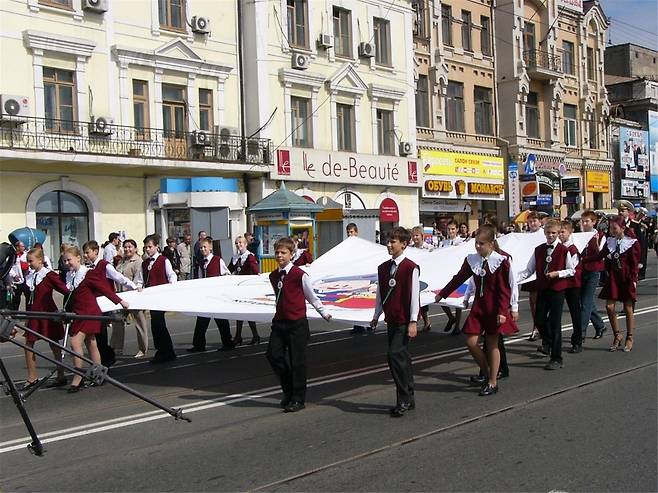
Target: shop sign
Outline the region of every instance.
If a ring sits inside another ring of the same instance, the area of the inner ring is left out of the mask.
[[[586,171],[587,192],[609,193],[610,189],[610,177],[609,173],[601,171]]]
[[[627,180],[621,179],[621,196],[627,198],[644,198],[649,196],[649,182],[642,182],[634,180]]]
[[[620,127],[619,135],[621,178],[628,180],[649,180],[648,134],[648,132],[625,127]]]
[[[436,179],[425,175],[422,196],[426,198],[448,198],[471,199],[500,200],[504,200],[505,192],[504,185],[501,181],[485,180],[472,181],[460,179]]]
[[[391,185],[389,186],[418,187],[418,161],[396,156],[371,155],[298,148],[281,148],[277,152],[277,162],[270,174],[271,179],[283,179],[306,182]]]
[[[554,181],[551,177],[544,175],[537,175],[539,185],[540,184],[542,184],[548,187],[553,188],[557,188],[559,182]]]
[[[539,194],[538,196],[537,194],[536,205],[539,206],[552,206],[553,204],[553,195],[551,194]]]
[[[520,201],[519,178],[518,164],[515,162],[508,164],[508,205],[509,203],[508,214],[511,217],[516,216],[520,211]]]
[[[477,183],[469,183],[468,188],[469,194],[474,195],[499,195],[504,194],[504,187],[502,184],[486,183]]]
[[[449,193],[453,191],[453,186],[451,181],[445,180],[437,180],[429,179],[425,181],[424,187],[425,191],[431,194],[434,193]]]
[[[538,179],[536,175],[520,175],[519,180],[520,196],[523,201],[526,202],[530,200],[534,201],[539,192],[539,188]]]
[[[580,196],[580,194],[576,193],[567,193],[565,197],[562,199],[562,203],[566,205],[573,205],[581,203]]]
[[[399,222],[399,211],[398,207],[396,203],[393,199],[389,198],[385,198],[381,203],[379,208],[380,212],[380,222]]]
[[[568,10],[569,10],[583,14],[583,0],[557,0],[557,4],[558,8],[562,8]]]
[[[504,158],[481,155],[428,150],[422,150],[420,156],[422,160],[424,173],[426,175],[437,175],[447,177],[478,178],[504,181]]]
[[[422,212],[449,212],[460,213],[465,212],[470,213],[471,207],[467,201],[461,200],[421,199],[419,206],[419,210]]]
[[[581,192],[580,181],[580,177],[566,177],[561,179],[561,190],[567,192]]]
[[[658,193],[658,111],[648,111],[649,144],[650,174],[650,187],[652,193]]]

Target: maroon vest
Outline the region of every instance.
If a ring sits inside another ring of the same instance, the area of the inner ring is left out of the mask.
[[[593,257],[599,255],[599,243],[601,239],[604,235],[599,230],[590,240],[586,246],[583,256],[583,258],[588,257]],[[589,272],[602,272],[605,268],[604,260],[598,260],[596,261],[583,264],[583,270]]]
[[[233,264],[233,258],[228,267],[229,271],[238,275],[252,275],[259,274],[259,268],[257,260],[253,254],[249,254],[243,265],[241,258],[238,258],[237,262]]]
[[[575,270],[575,276],[570,278],[566,278],[568,288],[572,288],[575,287],[580,288],[582,283],[582,272],[583,264],[582,259],[579,258],[580,254],[577,248],[573,243],[567,248],[571,256],[579,259],[578,265]]]
[[[165,255],[159,255],[153,264],[150,270],[148,269],[149,263],[152,263],[150,259],[143,260],[142,268],[144,287],[150,287],[169,283],[168,282],[165,265],[166,259]]]
[[[114,281],[113,281],[107,277],[107,267],[110,263],[102,258],[96,265],[93,270],[97,272],[100,278],[104,279],[110,288],[114,291],[116,291]]]
[[[201,262],[202,277],[217,277],[221,275],[220,258],[222,258],[214,254],[207,266],[206,265],[204,269],[205,258]]]
[[[380,298],[382,300],[385,317],[385,322],[393,324],[407,324],[411,321],[410,308],[413,270],[419,266],[407,258],[405,258],[400,263],[394,277],[396,281],[395,286],[391,288],[389,282],[391,278],[390,272],[393,260],[385,262],[378,267],[378,286]]]
[[[306,318],[306,304],[302,284],[302,278],[305,273],[298,267],[293,265],[288,274],[282,276],[279,269],[272,271],[269,276],[275,295],[276,303],[276,312],[273,319],[275,321],[289,320],[294,321]],[[283,279],[281,291],[279,294],[278,283]]]
[[[546,270],[547,249],[548,245],[544,243],[535,248],[536,277],[537,290],[550,289],[557,291],[561,291],[569,287],[567,279],[562,278],[550,279],[546,278],[546,272],[560,271],[566,269],[566,258],[567,248],[561,243],[557,243],[551,255],[551,262]]]

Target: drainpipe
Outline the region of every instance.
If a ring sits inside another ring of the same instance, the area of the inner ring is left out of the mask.
[[[242,0],[236,0],[237,12],[237,55],[239,92],[240,116],[240,134],[241,138],[245,138],[247,134],[246,125],[246,106],[245,89],[244,50],[244,38],[243,11]],[[243,186],[246,196],[246,200],[247,206],[251,205],[248,177],[247,173],[242,173],[242,180]],[[246,226],[244,231],[251,231],[252,227],[250,218],[245,209]],[[243,234],[243,231],[238,234]]]

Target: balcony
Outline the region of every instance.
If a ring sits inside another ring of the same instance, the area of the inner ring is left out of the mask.
[[[120,157],[163,162],[170,161],[169,166],[176,161],[204,162],[207,166],[216,163],[224,163],[231,169],[240,169],[240,165],[271,165],[272,147],[270,139],[246,138],[226,132],[184,131],[170,131],[161,129],[134,127],[109,124],[104,127],[87,122],[27,117],[16,118],[4,117],[0,121],[0,149],[57,153],[69,153],[77,155]]]
[[[552,80],[563,76],[562,72],[561,57],[541,50],[528,50],[523,53],[523,60],[529,77],[538,80]]]

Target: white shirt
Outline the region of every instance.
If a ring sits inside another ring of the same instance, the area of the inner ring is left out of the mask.
[[[323,318],[327,312],[326,308],[316,294],[313,289],[311,281],[309,276],[305,271],[302,277],[302,286],[305,298]],[[291,261],[283,268],[278,269],[280,273],[285,273],[285,275],[288,275],[294,264]]]
[[[51,270],[44,266],[38,271],[31,269],[29,271],[25,278],[25,282],[28,287],[29,291],[34,291],[37,285],[41,283],[41,282]]]
[[[169,260],[165,256],[165,273],[169,283],[171,284],[176,283],[178,279]],[[143,287],[144,283],[143,276],[143,271],[141,266],[138,271],[137,275],[135,279],[135,283],[137,287]],[[157,259],[161,254],[157,252],[151,257],[146,256],[145,262],[153,259],[152,265]]]
[[[125,287],[131,290],[138,289],[135,283],[116,270],[112,264],[113,263],[108,263],[106,267],[106,277],[111,280],[115,282],[121,286]],[[101,259],[98,256],[93,263],[93,267],[96,268]]]
[[[114,257],[117,256],[117,250],[113,243],[110,242],[104,247],[103,252],[103,259],[111,263],[113,263]]]
[[[568,251],[566,255],[565,269],[558,272],[559,278],[574,277],[576,268],[578,261],[577,256],[572,256]],[[529,277],[536,272],[536,261],[534,253],[530,258],[525,270],[519,272],[517,279],[519,283]],[[561,242],[557,239],[551,244],[546,243],[554,248]]]
[[[464,239],[458,236],[453,239],[447,238],[441,241],[440,248],[443,248],[451,246],[455,246],[460,244],[464,242]]]
[[[71,271],[67,272],[66,277],[66,284],[68,289],[72,290],[78,287],[85,278],[89,268],[83,265],[81,265],[77,271]]]
[[[417,267],[413,270],[412,277],[411,291],[410,312],[410,322],[417,321],[419,312],[420,283],[419,278],[419,267]],[[381,296],[381,286],[379,286],[376,293],[375,312],[373,318],[374,320],[378,320],[383,312],[383,302]],[[404,250],[398,257],[391,259],[395,262],[391,267],[391,273],[393,272],[393,268],[397,269],[402,261],[406,258]]]

